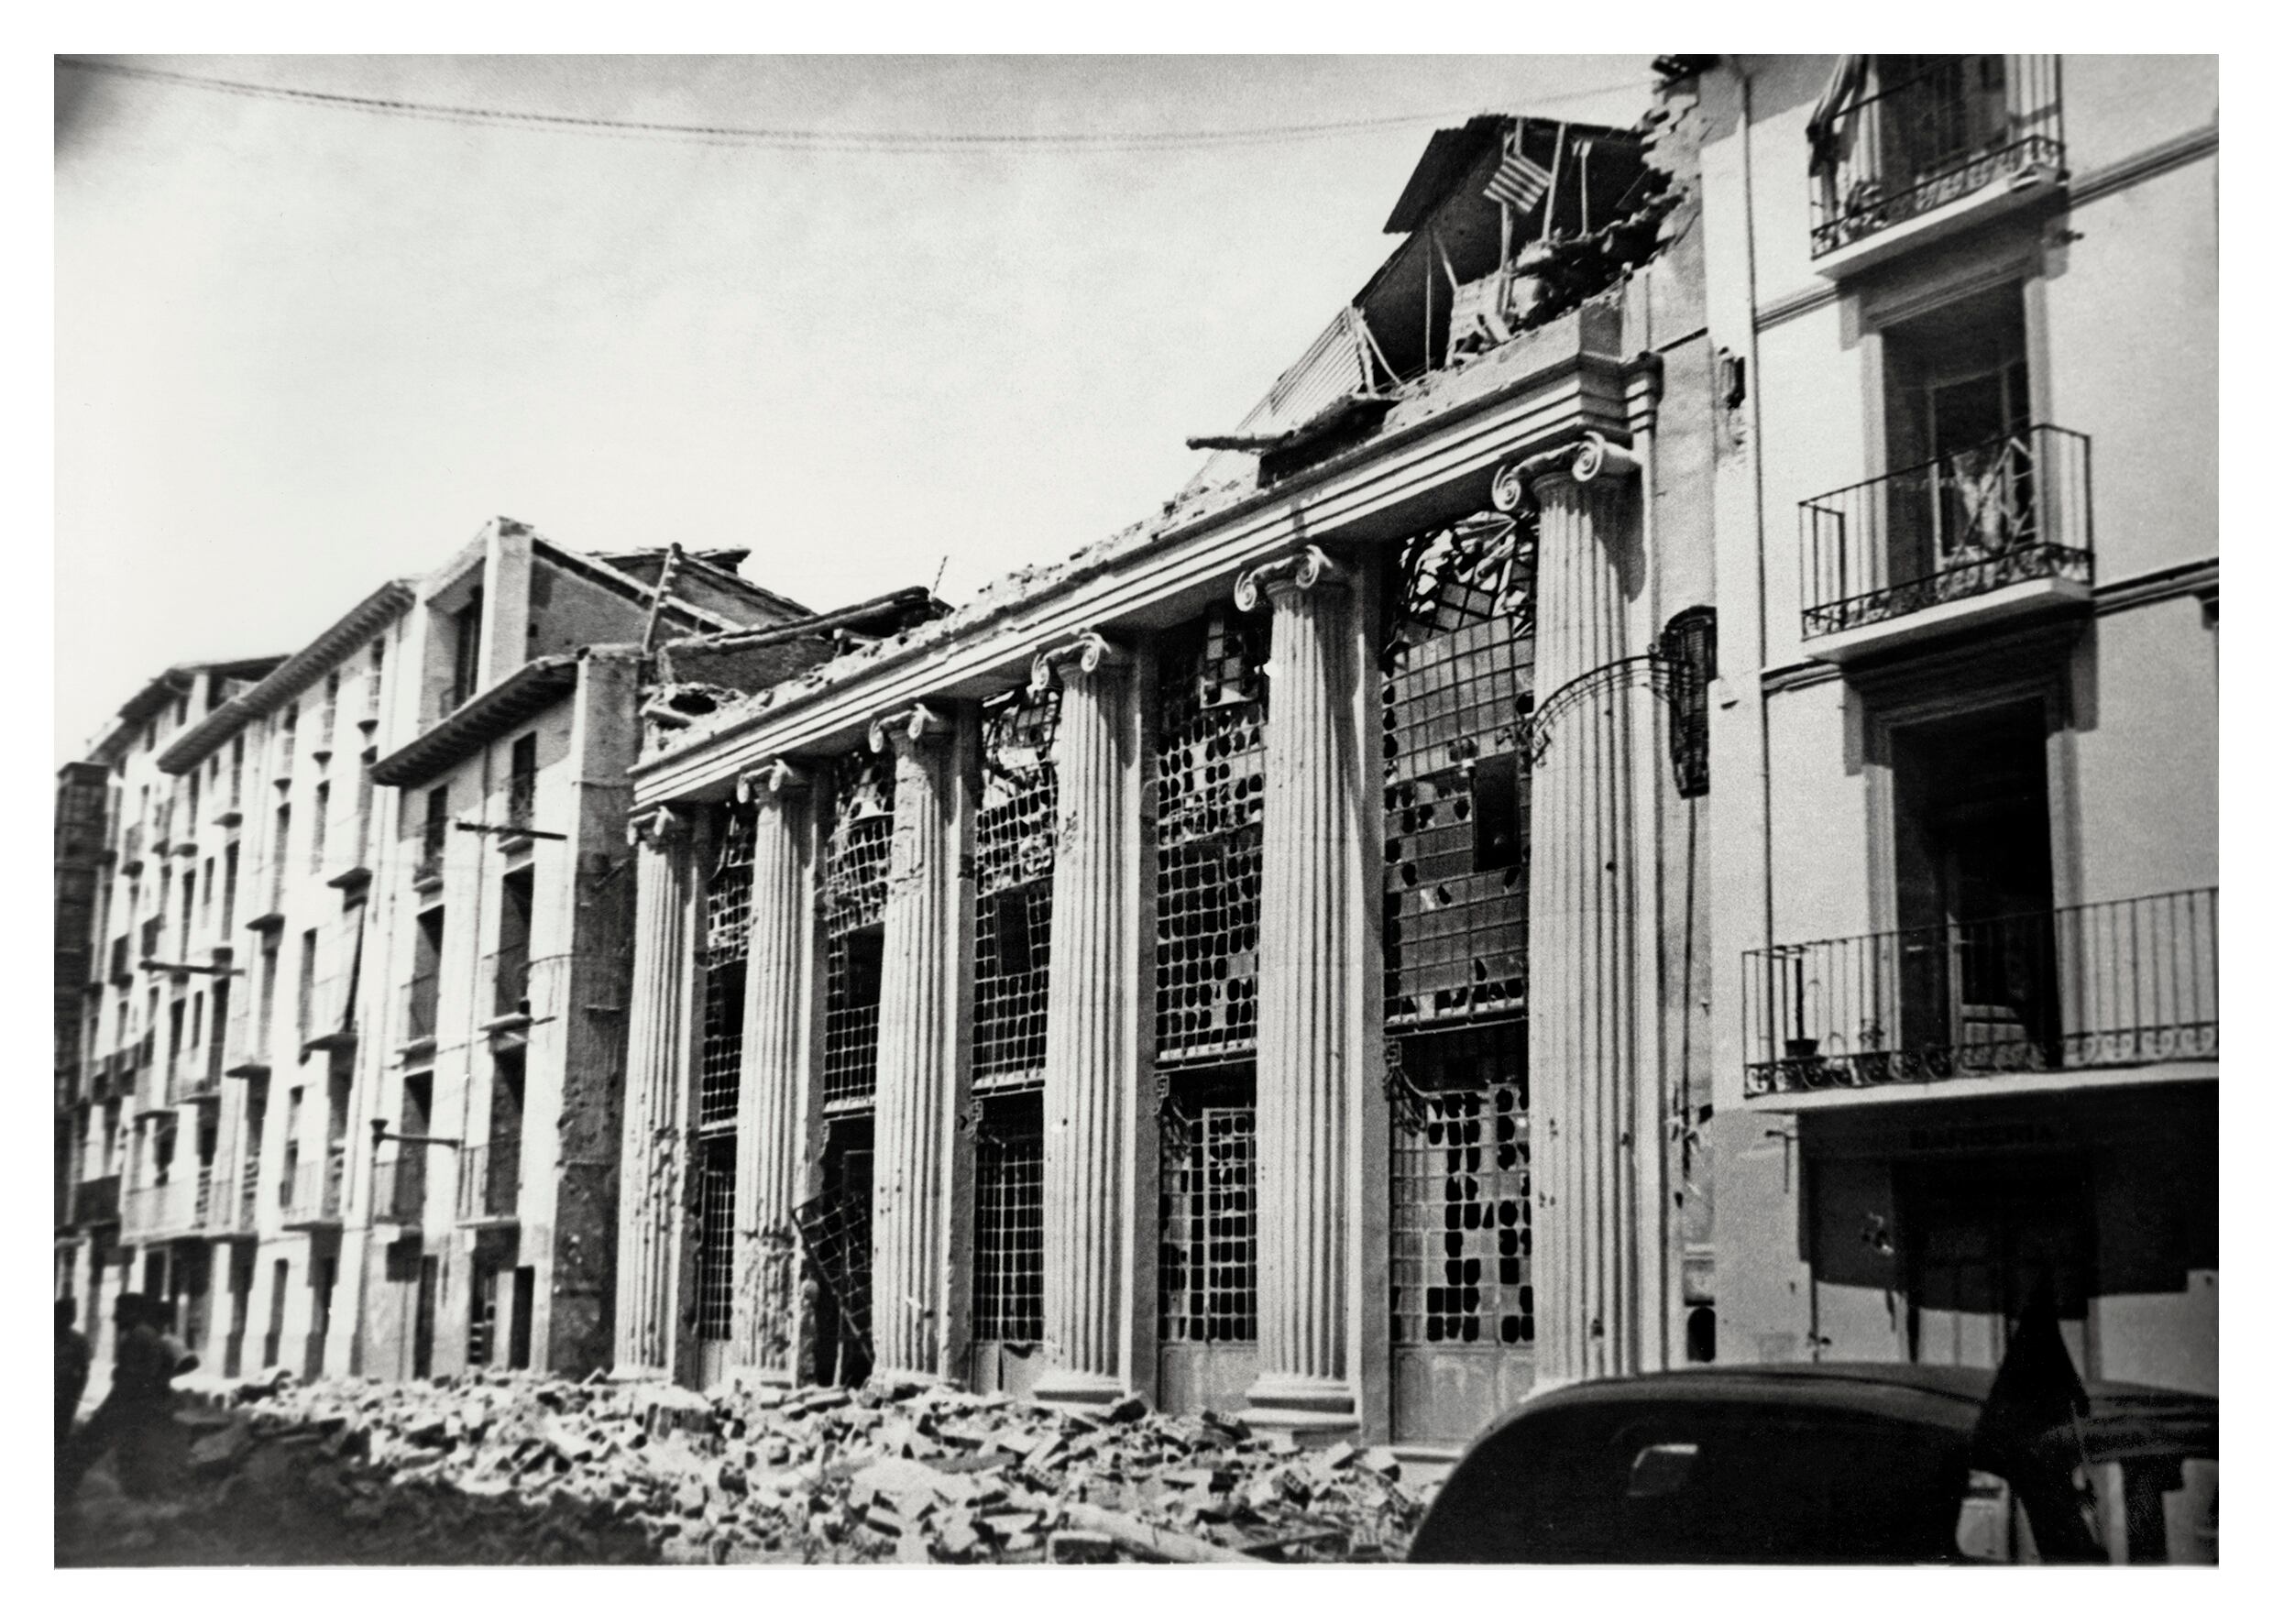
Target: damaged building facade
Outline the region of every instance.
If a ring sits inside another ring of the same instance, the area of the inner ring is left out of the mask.
[[[63,769],[58,819],[58,1282],[102,1338],[104,1303],[133,1289],[172,1303],[180,1333],[211,1370],[424,1376],[489,1364],[583,1374],[609,1362],[623,1011],[632,903],[624,830],[642,671],[669,665],[672,641],[765,629],[771,665],[710,654],[730,675],[783,675],[829,655],[834,624],[891,630],[911,612],[902,599],[822,618],[740,578],[741,551],[580,554],[500,518],[427,577],[387,582],[291,657],[169,672],[124,709],[86,761]]]
[[[1537,1383],[1680,1363],[1710,1336],[1709,1181],[1695,1122],[1711,1098],[1710,782],[1704,699],[1714,673],[1712,452],[1717,411],[1686,105],[1671,100],[1637,133],[1491,115],[1434,137],[1389,222],[1396,250],[1315,343],[1158,517],[1047,567],[1001,580],[954,612],[658,735],[632,774],[639,896],[627,1061],[615,1367],[703,1385],[916,1373],[1079,1403],[1140,1392],[1167,1409],[1234,1410],[1301,1436],[1455,1442]]]
[[[1725,376],[1715,482],[1721,674],[1714,694],[1718,1274],[1721,1352],[1731,1359],[1905,1359],[1993,1366],[2025,1302],[2048,1291],[2081,1372],[2210,1392],[2217,1390],[2218,904],[2217,62],[2212,58],[1973,57],[1725,58],[1690,65],[1700,125],[1709,320]]]

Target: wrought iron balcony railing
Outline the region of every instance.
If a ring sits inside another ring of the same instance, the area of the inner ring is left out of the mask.
[[[2218,1052],[2218,890],[2211,887],[1972,922],[1775,947],[1745,954],[1745,1092],[1752,1096],[2014,1073],[2035,1073],[2214,1059]]]
[[[493,1222],[516,1217],[521,1180],[521,1138],[495,1136],[489,1145],[466,1147],[459,1158],[458,1217],[462,1223]]]
[[[1803,554],[1803,637],[1812,639],[1850,631],[2033,580],[2059,579],[2089,585],[2093,570],[2089,438],[2057,427],[2039,425],[1801,502]]]
[[[2055,173],[2063,166],[2060,59],[2056,55],[1929,57],[1915,59],[1905,77],[1841,112],[1833,122],[1817,156],[1811,252],[1817,258],[2007,180],[2038,171]]]
[[[533,774],[514,774],[509,778],[507,785],[506,824],[516,830],[533,828],[535,815],[536,780]]]
[[[493,989],[493,1015],[499,1018],[529,1014],[530,954],[526,942],[503,946],[488,957],[489,979]]]
[[[286,1227],[306,1227],[336,1223],[343,1215],[346,1147],[343,1144],[329,1145],[320,1167],[312,1163],[302,1164],[298,1158],[296,1146],[287,1146],[284,1176],[280,1186],[280,1210]]]
[[[163,1183],[126,1190],[121,1205],[121,1239],[128,1243],[183,1234],[194,1227],[196,1188],[194,1180],[175,1177]]]
[[[440,881],[446,841],[447,819],[429,819],[421,826],[412,876],[414,884],[430,883]]]
[[[439,971],[430,971],[411,978],[406,990],[405,1024],[405,1039],[413,1042],[430,1040],[436,1035],[439,995]]]
[[[378,1222],[416,1226],[423,1221],[428,1186],[428,1146],[403,1144],[390,1147],[391,1156],[383,1156],[377,1166],[374,1188],[374,1217]]]

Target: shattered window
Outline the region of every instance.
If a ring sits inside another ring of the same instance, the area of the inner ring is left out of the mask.
[[[738,1113],[752,845],[755,826],[746,808],[719,808],[712,843],[713,858],[705,892],[704,1003],[699,1091],[699,1122],[705,1126],[733,1124]]]
[[[1521,1026],[1460,1029],[1400,1043],[1392,1087],[1390,1340],[1396,1345],[1529,1345],[1535,1335],[1527,1057]]]
[[[1056,829],[1057,787],[1051,754],[1060,695],[1053,688],[1038,700],[1021,687],[985,708],[983,794],[976,822],[978,897],[975,952],[973,1077],[981,1087],[1020,1086],[1041,1077],[1046,1050],[1049,922]]]
[[[821,915],[828,945],[823,1073],[825,1106],[856,1108],[873,1097],[883,951],[883,918],[892,837],[893,762],[888,753],[845,758],[842,762],[824,859]]]
[[[699,1341],[724,1341],[731,1335],[733,1257],[737,1138],[733,1132],[708,1135],[699,1138],[695,1165],[695,1278],[691,1307],[692,1331]]]
[[[1391,1030],[1521,1015],[1527,987],[1527,899],[1531,775],[1526,730],[1532,701],[1534,532],[1531,523],[1487,513],[1411,538],[1401,547],[1384,656],[1383,705],[1385,796],[1384,897],[1385,1009]]]
[[[1161,1340],[1182,1343],[1252,1342],[1257,1338],[1257,1205],[1254,1077],[1251,1066],[1179,1080],[1163,1108],[1161,1138],[1161,1210],[1158,1284]]]
[[[1163,639],[1160,657],[1157,771],[1158,825],[1157,1026],[1158,1058],[1166,1065],[1251,1051],[1255,1037],[1267,700],[1268,615],[1243,616],[1223,607]]]
[[[1039,1093],[1030,1091],[1017,1094],[998,1096],[986,1103],[978,1136],[975,1185],[974,1314],[972,1335],[980,1341],[1037,1343],[1042,1335],[1042,1235],[1043,1125]]]

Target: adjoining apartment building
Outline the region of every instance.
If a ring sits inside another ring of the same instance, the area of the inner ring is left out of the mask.
[[[124,711],[90,761],[65,767],[58,813],[59,968],[89,839],[73,831],[100,807],[114,837],[93,871],[110,990],[90,1000],[82,1056],[58,1055],[73,1205],[59,1214],[59,1278],[93,1313],[118,1289],[139,1288],[174,1302],[184,1338],[214,1370],[444,1372],[491,1361],[582,1373],[607,1361],[625,950],[631,904],[625,852],[626,775],[636,741],[642,644],[697,640],[681,664],[733,674],[751,656],[707,652],[701,639],[768,628],[770,670],[813,663],[834,648],[831,628],[897,624],[906,604],[823,619],[739,578],[740,550],[585,554],[500,518],[427,578],[388,582],[289,658],[168,673]],[[681,706],[701,702],[699,680],[674,689]]]
[[[1712,931],[1705,694],[1713,674],[1713,446],[1718,413],[1685,104],[1671,101],[1639,132],[1491,115],[1435,134],[1389,217],[1390,257],[1236,430],[1196,442],[1219,453],[1158,516],[1052,565],[998,582],[945,620],[851,654],[660,738],[633,771],[639,902],[629,1033],[616,1367],[702,1383],[913,1372],[1075,1402],[1143,1391],[1169,1410],[1227,1409],[1300,1435],[1456,1441],[1538,1381],[1660,1366],[1689,1356],[1707,1177],[1666,1115],[1710,1101]]]
[[[1709,323],[1725,379],[1715,486],[1721,673],[1714,689],[1717,1186],[1720,1346],[1732,1359],[1891,1358],[1993,1365],[2023,1303],[2049,1291],[2082,1372],[2205,1390],[2217,1388],[2218,841],[2217,61],[2209,58],[1993,56],[1711,59],[1690,65],[1701,118]]]

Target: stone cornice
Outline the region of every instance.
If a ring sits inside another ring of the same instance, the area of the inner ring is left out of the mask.
[[[1042,698],[1059,681],[1059,668],[1067,663],[1076,663],[1084,674],[1093,675],[1105,670],[1123,671],[1132,664],[1128,653],[1093,630],[1084,631],[1071,642],[1038,650],[1032,658],[1028,691],[1035,699]]]
[[[1311,542],[1334,544],[1335,534],[1430,502],[1479,501],[1493,470],[1514,455],[1569,443],[1591,431],[1614,440],[1627,433],[1628,362],[1587,349],[1547,363],[1437,415],[1386,434],[1356,454],[1186,524],[1151,530],[1118,547],[1093,551],[1040,589],[992,605],[982,618],[941,623],[939,632],[881,652],[824,682],[784,691],[642,763],[634,770],[634,793],[640,805],[727,795],[738,772],[777,755],[833,754],[857,748],[870,719],[934,696],[982,698],[1026,677],[1033,651],[1140,616],[1156,620],[1163,602],[1196,603],[1224,595],[1244,569]]]
[[[1267,592],[1274,601],[1283,596],[1319,589],[1344,590],[1348,587],[1349,574],[1313,543],[1289,556],[1257,565],[1240,575],[1235,585],[1234,602],[1244,612],[1254,612]]]

